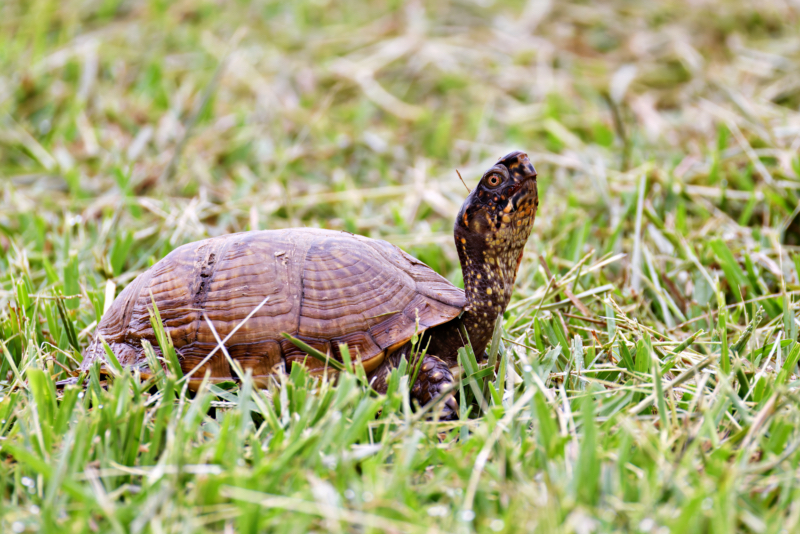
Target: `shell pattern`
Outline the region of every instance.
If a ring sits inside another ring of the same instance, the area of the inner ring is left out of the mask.
[[[415,333],[417,317],[420,331],[448,321],[459,315],[466,305],[464,293],[421,262],[387,242],[318,228],[244,232],[182,245],[137,278],[121,292],[99,324],[95,341],[84,352],[83,370],[97,359],[106,359],[100,338],[107,342],[123,366],[138,367],[147,373],[142,340],[149,340],[159,353],[148,312],[154,298],[167,332],[171,336],[184,372],[192,370],[218,345],[205,315],[222,340],[268,296],[267,302],[224,344],[232,359],[251,369],[254,377],[264,377],[285,369],[290,362],[306,360],[308,367],[321,369],[322,363],[311,359],[281,335],[286,332],[341,361],[339,343],[346,343],[354,356],[359,356],[368,372],[378,366],[386,355],[405,344]],[[230,380],[234,375],[224,354],[220,350],[193,373],[193,381],[199,381],[209,369],[212,381]]]

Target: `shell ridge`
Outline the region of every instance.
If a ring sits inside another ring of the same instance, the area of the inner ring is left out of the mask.
[[[209,295],[210,289],[213,279],[229,248],[233,240],[232,238],[238,234],[234,234],[225,239],[211,244],[199,266],[199,273],[196,265],[193,273],[201,278],[199,285],[192,289],[192,297],[193,307],[197,309],[196,325],[193,329],[194,333],[194,338],[193,342],[197,342],[201,326],[205,320],[204,318],[206,305]],[[214,359],[224,357],[221,351]],[[232,369],[229,369],[229,376],[234,376]],[[210,360],[206,365],[213,365]]]
[[[382,277],[375,273],[369,281],[362,283],[369,287],[370,291],[364,291],[365,295],[373,290],[380,290],[381,287],[386,284],[387,280],[380,281]],[[380,347],[380,345],[371,334],[371,327],[369,319],[365,314],[367,310],[363,310],[364,306],[360,306],[361,310],[359,313],[366,333],[375,344],[375,345]],[[378,287],[376,288],[373,283],[377,280],[379,281]],[[387,301],[394,297],[394,293],[392,296],[386,299]],[[373,306],[370,310],[371,312],[374,308]],[[362,284],[354,284],[358,286]]]
[[[308,248],[304,252],[302,261],[300,263],[300,274],[299,278],[300,290],[300,296],[299,300],[296,325],[293,335],[297,334],[300,330],[301,322],[303,315],[303,309],[305,298],[305,271],[308,255],[310,251],[319,240],[315,236]]]
[[[84,358],[79,369],[86,371],[95,358],[107,363],[105,353],[101,345],[100,336],[102,336],[110,346],[120,343],[129,345],[138,355],[142,355],[141,340],[130,335],[129,326],[135,305],[144,286],[148,284],[152,276],[152,271],[148,269],[135,278],[133,282],[121,292],[117,299],[130,287],[130,294],[126,296],[125,306],[119,325],[119,332],[110,331],[107,323],[112,317],[110,313],[114,306],[105,313],[98,325],[93,342],[87,347],[87,351],[94,358]]]
[[[152,277],[152,272],[148,269],[134,280],[131,285],[133,287],[127,299],[120,323],[121,323],[123,333],[128,330],[135,305],[143,288],[148,285]],[[109,342],[118,338],[125,340],[126,336],[107,336],[107,326],[102,324],[104,322],[101,318],[101,323],[98,327],[98,333],[102,334]],[[105,319],[106,315],[102,318]]]
[[[152,277],[152,271],[148,269],[148,270],[137,278],[141,278],[141,280],[136,283],[135,289],[126,305],[123,317],[123,321],[124,329],[127,329],[130,323],[134,308],[144,286],[149,284]]]
[[[387,251],[382,247],[373,244],[376,240],[369,239],[371,246],[386,260],[392,264],[399,271],[413,280],[416,292],[448,306],[464,308],[466,304],[466,299],[464,291],[458,288],[427,265],[395,245],[387,243],[391,246],[394,258],[387,256]],[[455,293],[454,298],[449,299],[444,295],[437,293],[432,286],[439,286],[442,293]],[[396,264],[401,257],[408,264],[408,268],[404,269]],[[427,280],[423,278],[423,274],[428,276]]]

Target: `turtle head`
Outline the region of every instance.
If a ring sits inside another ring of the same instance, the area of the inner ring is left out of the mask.
[[[485,172],[477,186],[469,195],[462,206],[455,225],[455,240],[460,253],[465,252],[468,258],[479,251],[491,251],[493,255],[503,255],[504,251],[521,251],[531,232],[538,203],[536,171],[525,153],[515,151],[501,158],[498,162]],[[462,267],[465,260],[462,256]]]
[[[497,316],[504,311],[509,301],[524,248],[532,229],[538,204],[537,174],[527,155],[521,152],[512,152],[502,158],[483,175],[478,185],[470,192],[461,209],[455,224],[455,240],[461,264],[469,313],[464,318],[474,350],[479,353],[483,350],[491,337]]]

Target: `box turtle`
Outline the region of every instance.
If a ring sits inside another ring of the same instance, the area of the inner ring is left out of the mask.
[[[389,371],[411,352],[411,339],[417,328],[423,332],[422,346],[429,346],[411,393],[423,406],[454,381],[450,368],[457,365],[457,350],[465,344],[460,326],[463,322],[476,354],[482,355],[492,336],[494,323],[508,304],[524,248],[531,231],[538,204],[536,172],[525,153],[513,152],[502,158],[484,174],[477,187],[470,192],[459,213],[453,230],[466,290],[458,289],[423,263],[389,243],[344,232],[308,228],[245,232],[212,238],[179,247],[134,280],[121,292],[98,325],[95,339],[85,351],[81,370],[107,358],[101,339],[107,343],[121,364],[150,374],[142,342],[148,339],[160,357],[148,310],[153,298],[173,343],[184,373],[190,373],[190,387],[197,388],[207,372],[212,382],[235,380],[226,356],[220,351],[207,358],[217,345],[215,334],[224,339],[259,306],[263,304],[225,343],[229,356],[251,372],[257,383],[265,385],[270,375],[286,371],[293,363],[304,361],[312,373],[323,373],[325,364],[310,358],[281,334],[287,333],[340,361],[339,344],[346,343],[354,357],[359,357],[375,390],[385,393]],[[451,394],[444,402],[442,418],[455,417],[458,405]]]

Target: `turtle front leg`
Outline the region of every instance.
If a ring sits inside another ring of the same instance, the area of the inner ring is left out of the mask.
[[[417,400],[420,406],[424,406],[442,394],[455,380],[446,362],[433,355],[425,355],[421,363],[417,378],[411,389],[411,396]],[[379,393],[385,394],[387,390],[389,377],[392,369],[397,368],[403,355],[407,356],[408,350],[404,348],[397,351],[384,360],[379,366],[368,375],[371,386]],[[443,404],[440,420],[453,420],[458,418],[458,404],[452,392],[448,392]]]
[[[439,396],[455,382],[454,378],[446,362],[433,355],[425,355],[421,364],[417,378],[411,390],[412,396],[418,400],[420,406],[424,406]],[[439,418],[446,421],[458,419],[458,404],[452,391],[444,393],[447,397],[443,400],[443,407]]]

